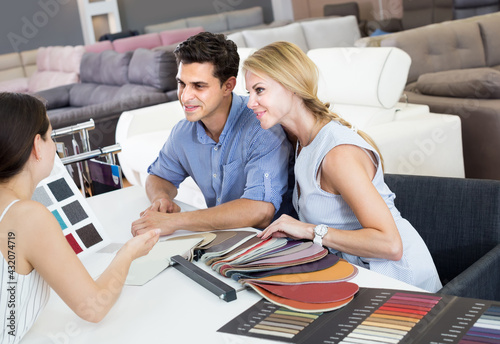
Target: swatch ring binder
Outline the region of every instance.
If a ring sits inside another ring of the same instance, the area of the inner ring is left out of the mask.
[[[221,299],[227,302],[233,301],[237,298],[236,294],[236,290],[223,282],[204,271],[192,263],[188,261],[179,255],[171,257],[171,261],[174,268],[175,268],[190,278],[210,291],[216,295]]]

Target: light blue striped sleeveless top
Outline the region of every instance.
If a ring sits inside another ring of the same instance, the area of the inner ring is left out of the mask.
[[[0,328],[0,343],[10,344],[19,342],[32,326],[45,306],[50,296],[50,287],[40,275],[34,269],[27,275],[21,275],[15,272],[11,275],[8,268],[8,263],[0,250],[0,258],[2,262],[0,265],[0,314],[2,326]],[[0,217],[0,223],[5,215],[12,205],[19,200],[16,200],[9,204]],[[14,314],[10,313],[14,310]]]
[[[293,204],[301,221],[314,224],[325,224],[330,227],[345,230],[354,230],[361,229],[361,225],[350,207],[343,199],[341,195],[335,195],[322,190],[317,182],[318,169],[325,156],[330,150],[339,145],[346,144],[358,146],[375,155],[377,170],[372,182],[389,208],[397,226],[403,243],[403,258],[397,262],[384,259],[359,257],[329,249],[334,253],[352,263],[391,277],[432,292],[437,291],[442,287],[432,258],[422,238],[408,221],[402,218],[394,203],[395,196],[385,183],[379,156],[376,150],[354,131],[333,120],[323,127],[312,142],[308,146],[303,147],[298,157],[296,157],[295,172],[296,183],[293,194]],[[300,188],[300,199],[298,195],[297,184]]]

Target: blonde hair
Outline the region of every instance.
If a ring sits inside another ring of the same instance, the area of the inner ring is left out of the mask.
[[[261,77],[267,76],[281,84],[286,89],[294,93],[302,99],[305,107],[318,119],[326,119],[336,121],[349,128],[354,129],[350,123],[335,113],[330,110],[330,103],[323,103],[317,96],[319,73],[317,67],[313,61],[295,44],[283,41],[279,41],[270,44],[260,49],[247,58],[243,64],[243,72],[248,71]],[[362,131],[357,130],[357,133],[369,144],[376,150],[380,157],[381,163],[383,169],[383,161],[382,156],[377,146],[370,136]]]

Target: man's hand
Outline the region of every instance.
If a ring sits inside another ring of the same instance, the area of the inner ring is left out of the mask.
[[[173,213],[180,212],[181,208],[174,202],[171,200],[167,198],[161,198],[154,201],[149,208],[140,213],[141,218],[145,213],[146,211],[150,210],[159,212],[164,213]]]
[[[174,217],[179,216],[178,214],[170,214],[150,209],[147,209],[141,213],[141,217],[137,220],[132,223],[131,232],[133,236],[136,236],[145,233],[150,230],[159,228],[161,230],[160,235],[170,235],[177,229],[174,224]]]

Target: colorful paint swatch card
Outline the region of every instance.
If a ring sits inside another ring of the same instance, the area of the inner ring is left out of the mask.
[[[352,301],[344,307],[333,311],[312,314],[290,311],[266,300],[260,301],[218,330],[222,332],[291,343],[368,344],[391,343],[395,344],[404,343],[448,343],[452,344],[465,343],[500,343],[500,302],[438,294],[397,290],[368,288],[361,288]],[[299,317],[305,318],[309,314],[311,321],[296,322]],[[291,312],[293,317],[283,317],[283,312]]]
[[[53,169],[48,177],[41,181],[35,190],[32,199],[41,203],[47,207],[57,220],[66,239],[77,255],[81,258],[86,256],[91,252],[96,252],[110,243],[101,225],[59,158],[56,155]]]

